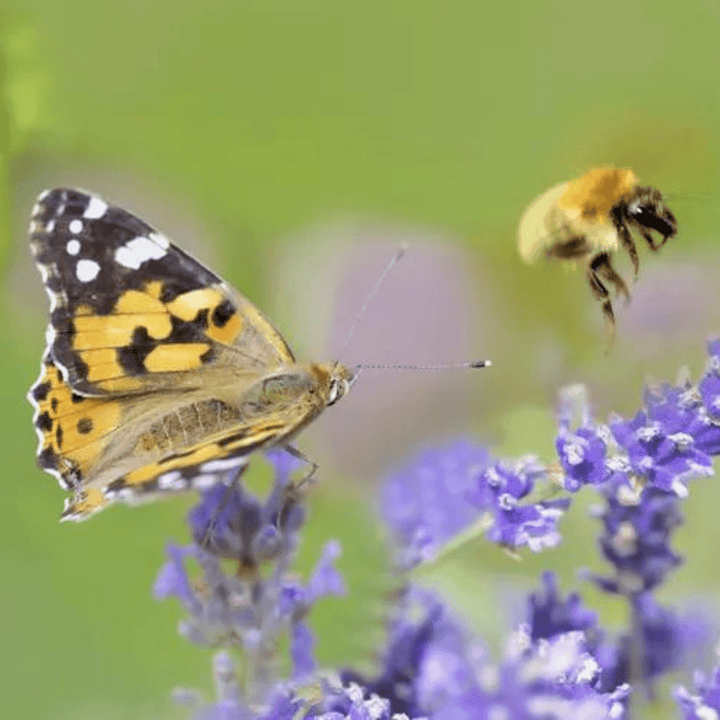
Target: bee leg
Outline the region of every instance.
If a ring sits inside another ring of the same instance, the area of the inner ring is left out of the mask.
[[[658,252],[660,248],[667,240],[669,236],[664,238],[656,245],[650,233],[647,229],[642,227],[638,227],[638,231],[643,238],[646,242],[652,251]]]
[[[614,226],[619,236],[623,246],[630,256],[634,271],[634,278],[637,279],[639,270],[639,259],[636,246],[622,213],[622,209],[618,208],[612,212],[613,222]]]
[[[595,299],[601,302],[603,314],[606,321],[608,341],[607,353],[609,352],[613,344],[616,332],[616,327],[615,318],[608,290],[602,282],[593,266],[595,261],[587,269],[586,276],[592,292]]]
[[[592,261],[591,268],[604,280],[612,284],[615,290],[616,294],[622,294],[625,298],[627,304],[630,299],[630,294],[626,284],[623,279],[612,266],[609,254],[605,253],[599,255]]]

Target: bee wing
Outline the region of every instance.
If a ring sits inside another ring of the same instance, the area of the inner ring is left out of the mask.
[[[553,187],[535,198],[531,204],[527,207],[520,220],[518,231],[518,249],[523,260],[529,264],[535,262],[546,248],[553,242],[553,227],[549,221],[552,210],[556,208],[559,200],[568,188],[569,182],[564,182]]]

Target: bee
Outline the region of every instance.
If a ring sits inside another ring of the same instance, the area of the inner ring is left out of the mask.
[[[612,255],[621,247],[628,253],[634,269],[634,280],[638,277],[639,259],[632,230],[640,235],[654,253],[678,232],[676,218],[666,205],[662,194],[655,188],[641,185],[631,169],[597,166],[575,180],[557,185],[537,197],[524,212],[519,225],[519,252],[524,262],[533,263],[542,256],[571,263],[584,269],[593,297],[600,302],[608,328],[609,342],[613,340],[615,333],[615,319],[609,287],[629,301],[630,294],[627,285],[612,265]]]

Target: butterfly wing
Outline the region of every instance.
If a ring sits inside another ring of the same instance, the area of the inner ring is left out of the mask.
[[[318,413],[325,403],[317,394],[304,392],[313,381],[312,376],[299,368],[289,371],[285,377],[296,379],[296,393],[286,393],[286,403],[263,392],[269,377],[264,375],[255,384],[213,385],[177,393],[117,396],[84,396],[73,392],[48,353],[45,358],[40,379],[31,392],[30,398],[36,408],[35,423],[39,439],[38,465],[56,477],[64,488],[75,494],[66,504],[62,519],[81,520],[116,500],[134,503],[185,490],[206,488],[225,479],[228,473],[245,465],[251,453],[286,439]]]
[[[207,268],[174,245],[139,218],[94,196],[76,190],[56,189],[41,195],[34,209],[30,231],[31,247],[52,303],[47,342],[52,359],[74,392],[89,395],[148,393],[166,388],[196,387],[203,373],[231,367],[236,371],[263,372],[270,367],[294,363],[293,354],[275,327],[247,300]]]
[[[240,466],[252,451],[271,444],[303,422],[308,409],[304,403],[265,407],[258,413],[242,413],[243,397],[275,368],[294,366],[293,354],[279,333],[251,303],[222,280],[135,216],[96,197],[76,190],[56,189],[43,194],[34,209],[30,231],[32,248],[52,304],[48,340],[40,377],[28,395],[36,410],[34,421],[39,439],[38,464],[74,493],[63,514],[64,519],[82,519],[115,499],[134,500],[219,482],[231,466]]]

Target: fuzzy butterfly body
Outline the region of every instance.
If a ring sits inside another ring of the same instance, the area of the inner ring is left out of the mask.
[[[205,488],[224,480],[231,471],[244,465],[253,451],[288,443],[304,427],[347,391],[353,373],[338,363],[297,363],[287,343],[269,321],[242,295],[137,217],[96,197],[77,190],[57,189],[42,193],[32,213],[30,244],[52,305],[40,377],[29,393],[39,440],[38,464],[72,492],[61,518],[79,521],[116,500],[138,501],[192,488]]]

